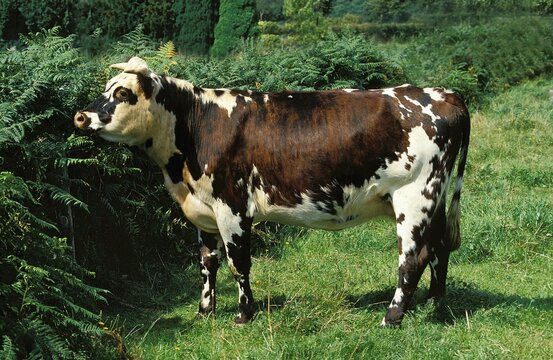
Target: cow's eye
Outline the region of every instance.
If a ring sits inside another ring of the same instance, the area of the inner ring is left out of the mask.
[[[129,99],[130,93],[131,92],[127,89],[124,88],[120,88],[116,90],[115,95],[116,98],[121,101],[125,101]]]

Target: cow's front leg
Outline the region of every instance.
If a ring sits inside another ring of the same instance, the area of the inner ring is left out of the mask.
[[[217,217],[217,222],[226,250],[229,267],[238,285],[239,297],[239,312],[235,320],[236,324],[244,324],[248,322],[252,319],[255,312],[254,307],[254,302],[249,279],[251,265],[250,244],[251,227],[253,220],[252,218],[241,216],[240,213],[235,214],[228,208],[222,215]]]
[[[200,247],[200,265],[203,284],[200,303],[199,306],[199,315],[206,315],[215,312],[216,304],[216,297],[215,293],[217,272],[221,262],[224,247],[222,239],[219,235],[206,233],[198,230],[198,240]]]

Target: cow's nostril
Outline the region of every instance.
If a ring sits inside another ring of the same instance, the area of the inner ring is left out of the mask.
[[[74,118],[74,123],[76,127],[80,129],[84,129],[88,127],[90,125],[91,121],[91,120],[85,113],[81,112],[77,112]]]

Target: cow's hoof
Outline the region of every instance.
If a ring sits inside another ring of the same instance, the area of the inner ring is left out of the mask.
[[[203,308],[201,302],[198,309],[197,317],[199,318],[203,318],[208,317],[214,315],[215,311],[215,309],[213,305],[208,306]]]
[[[399,308],[395,307],[391,307],[393,308],[389,308],[386,315],[383,319],[381,323],[381,326],[386,327],[399,327],[401,324],[403,316],[403,313]]]
[[[253,313],[249,314],[239,313],[235,319],[235,324],[238,326],[243,326],[247,324],[252,321],[253,317]]]

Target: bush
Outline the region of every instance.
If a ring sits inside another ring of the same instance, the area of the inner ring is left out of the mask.
[[[361,36],[348,34],[341,35],[330,33],[319,41],[302,48],[266,49],[258,43],[247,42],[235,56],[220,60],[190,59],[180,62],[186,65],[174,68],[178,75],[194,82],[199,86],[210,87],[229,87],[251,89],[257,89],[261,91],[281,91],[286,89],[301,90],[344,88],[370,88],[403,83],[406,79],[403,69],[394,61],[384,55],[371,43]]]
[[[66,237],[59,236],[64,232],[61,218],[67,219],[67,210],[72,207],[87,211],[89,207],[67,190],[71,181],[56,161],[63,158],[65,149],[62,137],[68,127],[55,119],[67,121],[60,109],[74,105],[82,99],[84,84],[89,79],[74,69],[80,67],[77,53],[71,46],[72,38],[59,37],[56,30],[21,39],[27,48],[23,51],[11,50],[0,53],[0,158],[4,170],[0,174],[0,297],[0,332],[3,336],[2,357],[38,358],[74,358],[90,352],[92,347],[91,336],[102,336],[103,332],[97,325],[96,303],[105,301],[105,291],[86,284],[85,280],[94,275],[75,263]]]
[[[470,102],[477,102],[483,95],[504,90],[524,79],[535,76],[552,68],[553,44],[547,40],[553,29],[551,19],[535,17],[507,17],[495,19],[481,25],[460,25],[437,30],[430,34],[421,36],[416,42],[416,46],[407,50],[405,57],[410,62],[406,68],[410,69],[409,74],[417,83],[424,85],[437,85],[449,87],[461,92]]]
[[[215,28],[214,42],[210,52],[212,56],[221,57],[227,55],[239,46],[241,39],[245,39],[254,32],[255,8],[255,1],[251,0],[221,0],[219,8],[219,20]]]
[[[192,54],[206,54],[213,43],[214,37],[214,30],[218,11],[216,2],[210,1],[178,0],[175,4],[175,11],[177,15],[175,27],[177,31],[175,35],[175,39],[177,46],[183,53]]]
[[[97,336],[112,336],[98,327],[97,303],[104,300],[105,291],[89,285],[93,274],[81,266],[101,271],[101,283],[108,284],[109,274],[140,274],[142,267],[137,258],[147,263],[147,257],[159,257],[158,248],[186,259],[194,247],[182,245],[189,231],[178,208],[173,204],[163,187],[160,172],[129,148],[93,141],[88,137],[73,134],[72,114],[87,104],[100,93],[110,73],[106,63],[91,62],[73,47],[74,36],[61,37],[57,28],[47,32],[23,37],[21,50],[14,48],[0,53],[0,160],[2,167],[0,178],[0,330],[6,354],[15,353],[18,357],[71,358],[83,357],[103,343]],[[125,53],[151,56],[153,66],[165,66],[168,62],[166,56],[174,56],[174,47],[169,43],[156,51],[140,31],[135,31],[113,46],[119,57]],[[122,60],[107,56],[108,63]]]

